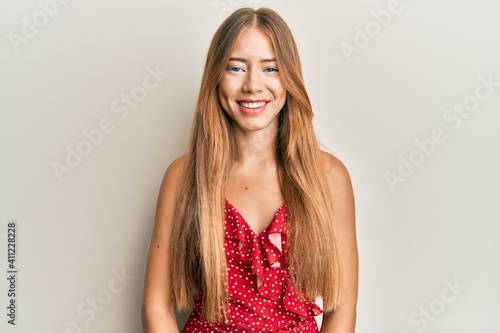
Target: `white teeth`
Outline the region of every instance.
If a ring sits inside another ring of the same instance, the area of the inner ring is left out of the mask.
[[[241,105],[246,108],[250,108],[253,109],[262,107],[267,102],[254,102],[250,103],[244,102],[240,102],[240,106]]]

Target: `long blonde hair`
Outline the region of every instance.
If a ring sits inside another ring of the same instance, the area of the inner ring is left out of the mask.
[[[287,259],[290,277],[296,290],[302,298],[312,300],[322,295],[324,312],[335,311],[341,303],[342,279],[342,267],[331,216],[331,203],[325,167],[312,124],[313,112],[304,84],[298,50],[290,30],[284,20],[275,12],[266,8],[257,9],[243,8],[236,11],[223,22],[214,35],[207,56],[186,158],[186,165],[181,182],[181,188],[176,208],[170,253],[173,297],[178,309],[184,309],[189,306],[191,298],[202,292],[202,314],[210,323],[227,319],[228,291],[224,245],[224,210],[225,186],[235,155],[235,146],[232,134],[232,124],[219,103],[217,92],[219,82],[229,60],[231,50],[242,30],[252,26],[258,27],[268,35],[274,47],[278,70],[287,93],[286,102],[280,113],[276,152],[279,163],[279,180],[282,193],[287,206]]]

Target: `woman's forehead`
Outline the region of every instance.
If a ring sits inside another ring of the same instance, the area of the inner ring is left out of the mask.
[[[239,35],[230,52],[230,58],[249,61],[252,60],[256,60],[266,62],[275,61],[275,51],[271,40],[263,30],[255,27],[251,27],[243,30]]]

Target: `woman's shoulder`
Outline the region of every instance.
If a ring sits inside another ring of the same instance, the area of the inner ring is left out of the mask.
[[[331,197],[332,202],[333,219],[336,223],[338,230],[345,230],[343,232],[354,232],[352,228],[354,225],[355,218],[354,207],[354,194],[351,179],[348,171],[343,162],[332,154],[326,152],[322,152],[324,163],[326,170],[327,184]]]
[[[181,155],[173,160],[167,168],[164,174],[161,186],[161,190],[167,190],[177,192],[178,188],[179,188],[180,180],[186,164],[186,155]]]
[[[349,173],[346,167],[342,161],[331,153],[321,150],[320,152],[323,162],[324,167],[329,178],[332,176],[336,177],[345,178],[345,177],[349,178]]]
[[[168,174],[168,172],[173,173],[179,177],[182,173],[184,169],[186,162],[187,157],[186,154],[184,154],[177,157],[171,162],[166,171]]]
[[[352,201],[353,191],[351,179],[348,171],[346,167],[342,161],[338,158],[330,153],[323,151],[321,153],[323,158],[327,181],[328,187],[332,196],[336,201],[345,203],[345,199],[346,200]]]

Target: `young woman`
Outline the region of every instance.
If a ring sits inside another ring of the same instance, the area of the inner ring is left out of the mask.
[[[143,320],[145,333],[178,332],[174,310],[194,307],[183,332],[319,332],[314,316],[324,312],[321,332],[353,333],[355,329],[358,269],[353,196],[349,175],[343,164],[331,154],[321,151],[313,130],[311,105],[304,85],[298,51],[290,30],[281,17],[272,10],[243,8],[235,12],[224,21],[215,34],[208,52],[187,155],[177,158],[167,169],[160,190],[155,224],[149,250],[144,287]],[[319,295],[323,300],[323,311],[314,302]]]

